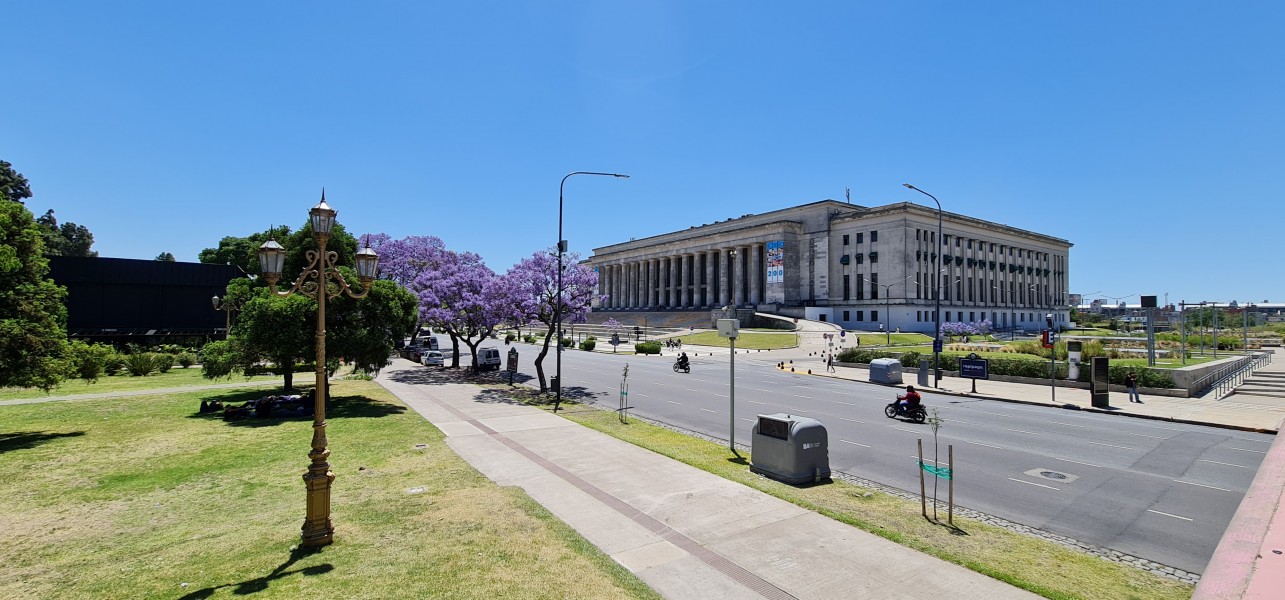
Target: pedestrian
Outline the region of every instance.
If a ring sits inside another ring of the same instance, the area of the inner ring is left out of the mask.
[[[1125,380],[1130,402],[1143,403],[1137,391],[1137,380],[1138,378],[1136,372],[1130,370]]]
[[[833,354],[827,355],[826,367],[827,365],[827,371],[832,373],[836,371],[833,364],[834,359]]]
[[[855,342],[855,346],[859,348],[861,343],[860,337],[858,336],[853,336],[856,338]]]

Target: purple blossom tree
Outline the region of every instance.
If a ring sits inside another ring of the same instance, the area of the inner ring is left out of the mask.
[[[443,241],[436,236],[410,236],[396,241],[382,233],[364,235],[368,245],[379,253],[379,277],[390,280],[412,290],[415,281],[427,274],[440,272],[451,259]],[[412,341],[418,337],[419,326],[416,326]],[[458,361],[458,346],[456,346],[456,361]],[[423,317],[421,309],[421,321]]]
[[[436,268],[418,273],[410,288],[420,299],[420,318],[446,333],[451,338],[453,349],[452,368],[459,368],[459,345],[461,341],[470,348],[473,356],[472,363],[475,372],[477,365],[477,346],[490,336],[503,317],[502,302],[499,297],[504,292],[493,271],[486,266],[478,254],[446,251]]]
[[[548,353],[550,341],[556,338],[555,310],[561,300],[563,322],[584,323],[597,289],[597,272],[580,263],[578,254],[573,253],[564,256],[563,269],[563,290],[560,296],[557,288],[558,266],[557,255],[553,249],[537,252],[516,265],[500,278],[503,290],[497,294],[501,302],[505,320],[517,326],[542,324],[546,333],[542,347],[534,362],[541,393],[549,391],[542,363]]]

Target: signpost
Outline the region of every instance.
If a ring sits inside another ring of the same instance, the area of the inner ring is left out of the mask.
[[[516,348],[511,348],[507,356],[507,369],[509,376],[509,383],[511,387],[513,385],[514,377],[517,370],[518,360],[519,354]]]
[[[980,359],[976,353],[970,353],[967,358],[959,360],[960,377],[972,379],[972,388],[971,393],[976,393],[976,379],[989,379],[989,375],[988,371],[989,363],[988,359]]]
[[[730,346],[729,379],[729,447],[735,455],[735,429],[734,400],[735,378],[734,374],[735,354],[735,341],[738,334],[739,321],[735,319],[717,319],[717,328],[719,336],[729,338]]]

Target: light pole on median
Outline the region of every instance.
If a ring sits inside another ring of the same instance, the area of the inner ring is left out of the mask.
[[[562,381],[561,373],[562,335],[561,313],[565,302],[563,284],[563,256],[567,249],[567,243],[563,236],[563,193],[566,180],[572,176],[579,175],[607,176],[628,179],[628,175],[613,173],[591,172],[572,172],[563,177],[560,184],[559,199],[557,255],[557,279],[555,309],[556,353],[556,379],[554,413],[559,409],[561,397]]]
[[[907,277],[901,282],[896,282],[889,284],[881,284],[875,281],[862,277],[863,280],[873,285],[884,288],[885,304],[884,328],[886,335],[886,340],[885,345],[890,346],[891,323],[890,320],[890,288],[914,277],[913,275]]]
[[[934,375],[934,387],[939,387],[941,372],[939,359],[941,344],[940,335],[941,325],[940,302],[940,282],[941,278],[939,258],[935,258],[941,254],[942,236],[942,208],[940,202],[932,195],[908,183],[903,183],[904,187],[921,193],[933,199],[938,208],[938,224],[937,239],[934,245],[934,271],[936,271],[933,290],[935,301],[934,319],[935,325],[933,348]]]
[[[327,205],[323,192],[321,202],[310,210],[310,224],[318,249],[305,252],[309,263],[288,291],[276,291],[276,283],[280,279],[286,253],[285,249],[274,240],[265,241],[258,250],[262,275],[275,295],[286,297],[297,292],[317,301],[314,407],[314,420],[309,469],[303,476],[307,492],[306,518],[302,528],[302,545],[306,547],[324,546],[333,542],[334,529],[330,516],[330,488],[335,477],[328,462],[329,454],[325,417],[326,387],[326,341],[325,316],[326,300],[345,294],[356,299],[364,298],[368,293],[377,271],[378,255],[368,247],[356,254],[356,268],[363,290],[359,293],[354,292],[337,268],[338,252],[326,250],[337,212]],[[328,285],[329,281],[334,283],[333,289]]]

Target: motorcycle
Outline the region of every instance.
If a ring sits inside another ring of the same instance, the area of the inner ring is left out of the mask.
[[[675,362],[672,369],[676,372],[690,373],[690,363],[684,364],[680,362]]]
[[[895,400],[885,407],[885,415],[889,418],[903,417],[915,423],[920,424],[925,423],[927,416],[926,410],[922,404],[905,408],[902,408],[899,400]]]

